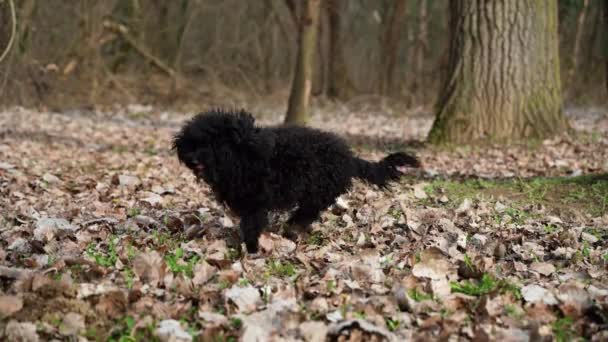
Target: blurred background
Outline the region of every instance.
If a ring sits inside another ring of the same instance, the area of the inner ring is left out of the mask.
[[[262,0],[258,1],[226,0],[16,0],[15,4],[18,23],[13,47],[0,66],[0,106],[23,105],[60,110],[68,107],[128,103],[144,103],[164,106],[215,105],[267,102],[286,103],[297,57],[298,15],[302,5],[299,0]],[[446,68],[449,42],[449,1],[437,0],[327,0],[321,6],[312,92],[313,101],[331,99],[348,103],[381,102],[406,108],[433,106],[439,92],[442,70]],[[608,1],[592,0],[559,0],[560,57],[564,103],[578,105],[606,104],[608,84]],[[0,46],[3,50],[11,36],[9,1],[0,0]]]

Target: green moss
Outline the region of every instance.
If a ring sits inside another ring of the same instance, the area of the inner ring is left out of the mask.
[[[452,205],[456,205],[466,198],[474,198],[484,190],[495,188],[497,185],[495,182],[482,179],[474,179],[470,180],[459,181],[441,180],[436,180],[432,182],[424,188],[425,192],[432,196],[440,196],[444,193],[451,201]]]
[[[284,278],[296,276],[297,272],[296,267],[292,263],[288,261],[282,262],[278,260],[269,260],[267,264],[266,277],[275,276]]]
[[[461,181],[455,180],[436,180],[430,183],[424,190],[434,198],[445,194],[450,200],[449,205],[457,206],[466,198],[494,198],[503,197],[513,201],[516,205],[542,204],[550,208],[559,209],[579,209],[593,216],[600,216],[608,213],[608,175],[588,175],[576,177],[564,177],[546,178],[540,177],[525,179],[520,178],[497,180],[474,179]],[[509,208],[509,214],[514,214],[513,218],[525,220],[525,215],[521,214],[522,210],[515,208]],[[432,199],[426,199],[424,204],[432,204]]]

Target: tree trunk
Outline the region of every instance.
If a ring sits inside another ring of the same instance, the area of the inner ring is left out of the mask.
[[[18,19],[17,28],[18,26],[16,41],[15,41],[19,46],[18,52],[25,53],[29,47],[27,42],[25,41],[29,35],[30,26],[34,12],[36,8],[36,0],[26,0],[21,2],[21,7],[19,12]]]
[[[398,45],[400,36],[399,32],[402,28],[403,22],[406,14],[407,4],[406,0],[395,0],[389,9],[390,15],[384,30],[382,41],[383,57],[383,79],[381,83],[381,94],[388,95],[391,91],[393,84],[393,78],[398,52]]]
[[[603,4],[604,23],[605,27],[604,32],[604,37],[605,41],[604,46],[605,70],[605,83],[607,94],[608,96],[608,0],[605,0]]]
[[[308,120],[308,110],[312,85],[316,44],[321,0],[307,0],[302,12],[302,16],[299,20],[299,47],[294,78],[292,85],[285,122],[295,124],[306,124]]]
[[[601,32],[602,28],[601,26],[602,22],[602,4],[599,2],[595,3],[591,3],[591,8],[589,11],[589,13],[594,15],[591,33],[589,35],[587,45],[587,53],[585,59],[587,62],[581,71],[583,74],[583,81],[586,85],[589,82],[597,69],[599,63],[601,66],[601,62],[598,63],[598,59],[595,53],[597,44],[596,43],[598,36],[598,32]],[[597,6],[597,10],[593,8],[595,4]],[[600,40],[599,44],[600,48],[602,43]]]
[[[432,143],[469,143],[479,140],[508,141],[518,139],[550,136],[570,129],[562,110],[562,104],[558,49],[557,18],[557,0],[536,1],[530,0],[501,1],[495,0],[455,0],[450,3],[450,29],[451,35],[448,74],[438,98],[435,121],[428,138]]]
[[[341,36],[341,0],[328,0],[329,27],[329,68],[328,72],[329,78],[328,97],[345,100],[352,96],[354,88],[349,78],[343,51],[343,46]]]
[[[415,94],[416,98],[419,103],[424,103],[424,99],[421,99],[425,92],[424,77],[424,67],[425,53],[428,47],[427,30],[427,0],[421,0],[419,3],[419,18],[418,33],[416,41],[416,56],[415,63],[416,67],[413,75],[414,81],[412,88],[412,92]]]
[[[575,36],[573,49],[572,56],[572,62],[568,71],[568,83],[570,83],[573,79],[574,74],[577,70],[579,62],[579,57],[581,46],[581,42],[583,34],[588,6],[589,3],[588,0],[583,0],[583,6],[578,15],[577,19],[577,23],[575,31]]]

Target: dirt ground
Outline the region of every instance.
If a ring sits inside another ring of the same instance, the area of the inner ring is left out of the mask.
[[[205,185],[197,182],[170,150],[171,137],[192,113],[177,113],[134,105],[103,111],[76,110],[58,113],[12,108],[0,112],[0,334],[5,340],[224,341],[296,341],[439,340],[568,341],[579,337],[594,341],[608,340],[608,111],[600,109],[568,109],[568,114],[577,133],[548,140],[507,146],[430,148],[422,142],[433,120],[421,110],[402,112],[361,107],[356,110],[333,104],[315,109],[311,125],[345,135],[356,151],[367,158],[378,159],[386,152],[408,147],[420,156],[424,167],[383,191],[359,182],[314,224],[313,234],[295,244],[279,235],[285,215],[275,214],[268,232],[260,240],[262,255],[253,259],[238,246],[238,220],[216,203]],[[262,125],[280,122],[282,108],[252,108]]]

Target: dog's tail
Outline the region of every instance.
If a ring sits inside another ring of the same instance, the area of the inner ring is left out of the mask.
[[[356,177],[384,188],[390,181],[398,180],[403,174],[398,168],[400,166],[420,167],[420,163],[416,156],[401,152],[399,152],[390,154],[378,162],[372,162],[359,158],[355,158],[357,172]]]

